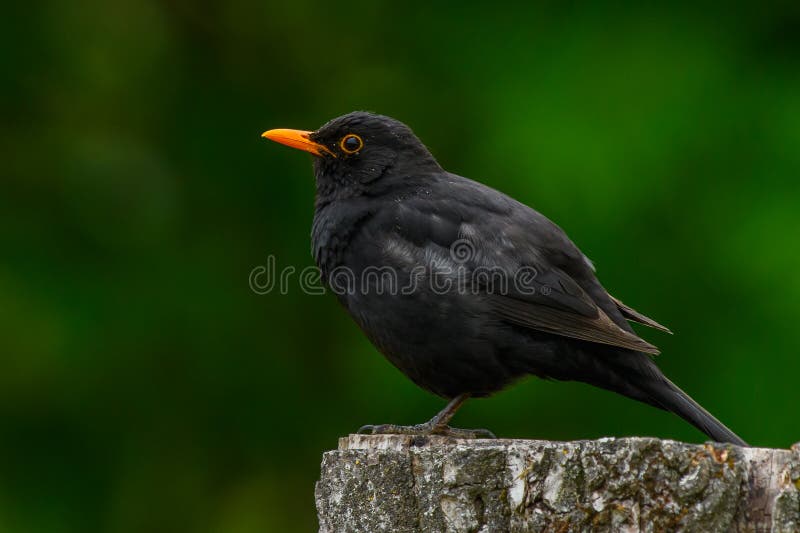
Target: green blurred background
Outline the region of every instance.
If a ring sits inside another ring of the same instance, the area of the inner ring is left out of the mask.
[[[235,0],[225,2],[55,0],[4,6],[0,21],[2,186],[0,209],[0,530],[11,532],[226,532],[309,531],[317,527],[312,494],[322,452],[364,423],[426,421],[444,402],[416,388],[377,353],[330,296],[308,296],[292,284],[289,294],[255,295],[248,286],[249,272],[274,254],[278,267],[311,265],[309,234],[314,192],[309,156],[261,140],[260,132],[275,127],[313,128],[354,108],[382,112],[409,123],[447,169],[483,181],[539,209],[560,224],[596,263],[601,280],[617,297],[673,328],[674,336],[643,332],[663,350],[658,362],[669,376],[748,441],[759,446],[786,447],[799,440],[798,403],[800,285],[800,13],[795,2],[749,10],[661,9],[614,3],[579,9],[558,2],[527,6]],[[648,434],[702,443],[704,436],[676,417],[587,386],[529,380],[491,399],[471,402],[456,418],[456,425],[489,427],[501,436],[561,439]]]

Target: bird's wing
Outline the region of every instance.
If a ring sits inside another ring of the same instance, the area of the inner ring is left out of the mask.
[[[582,313],[558,305],[565,295],[558,290],[545,286],[541,289],[545,295],[540,298],[525,297],[521,299],[518,295],[488,294],[489,301],[496,314],[512,324],[567,337],[625,348],[655,355],[659,353],[658,348],[615,324],[599,307],[593,305]],[[551,302],[543,302],[548,299],[555,300]]]
[[[672,334],[672,331],[668,328],[623,303],[623,302],[612,296],[613,300],[622,314],[626,319],[664,332]]]
[[[454,175],[449,181],[437,184],[436,189],[399,200],[387,215],[395,232],[420,249],[439,248],[472,276],[471,281],[484,284],[478,288],[495,316],[512,324],[561,336],[620,347],[652,354],[660,353],[656,347],[640,338],[630,329],[621,313],[596,280],[588,261],[557,226],[535,211],[492,189]],[[487,287],[485,281],[499,270],[506,280],[502,287]],[[456,257],[458,243],[464,244],[466,259]],[[608,299],[598,303],[595,293]],[[616,320],[609,317],[609,309],[616,313]],[[476,274],[483,268],[487,276]]]

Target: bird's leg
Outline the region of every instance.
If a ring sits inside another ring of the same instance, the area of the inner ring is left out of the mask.
[[[456,438],[497,438],[491,431],[484,429],[462,429],[449,427],[448,423],[464,402],[469,398],[469,394],[462,394],[452,399],[447,406],[426,423],[409,426],[401,426],[392,424],[374,425],[366,425],[360,428],[358,433],[377,434],[435,435],[441,435]]]

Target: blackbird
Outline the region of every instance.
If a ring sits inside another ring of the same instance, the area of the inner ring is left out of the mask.
[[[536,211],[491,187],[445,171],[408,126],[390,117],[358,111],[331,120],[316,131],[277,129],[266,131],[262,137],[314,154],[316,196],[311,248],[323,280],[378,350],[417,385],[451,402],[426,424],[365,426],[362,431],[377,433],[437,434],[467,437],[492,436],[484,430],[459,430],[447,424],[466,398],[488,396],[527,374],[554,380],[575,380],[606,389],[678,415],[716,441],[743,445],[747,444],[663,375],[652,359],[659,349],[634,334],[628,320],[664,331],[670,330],[611,296],[597,279],[593,264],[555,223]]]

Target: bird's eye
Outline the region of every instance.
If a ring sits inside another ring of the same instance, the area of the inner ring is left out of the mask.
[[[358,152],[363,146],[363,140],[358,135],[352,134],[348,134],[343,137],[340,142],[340,146],[343,151],[348,154],[352,154]]]

